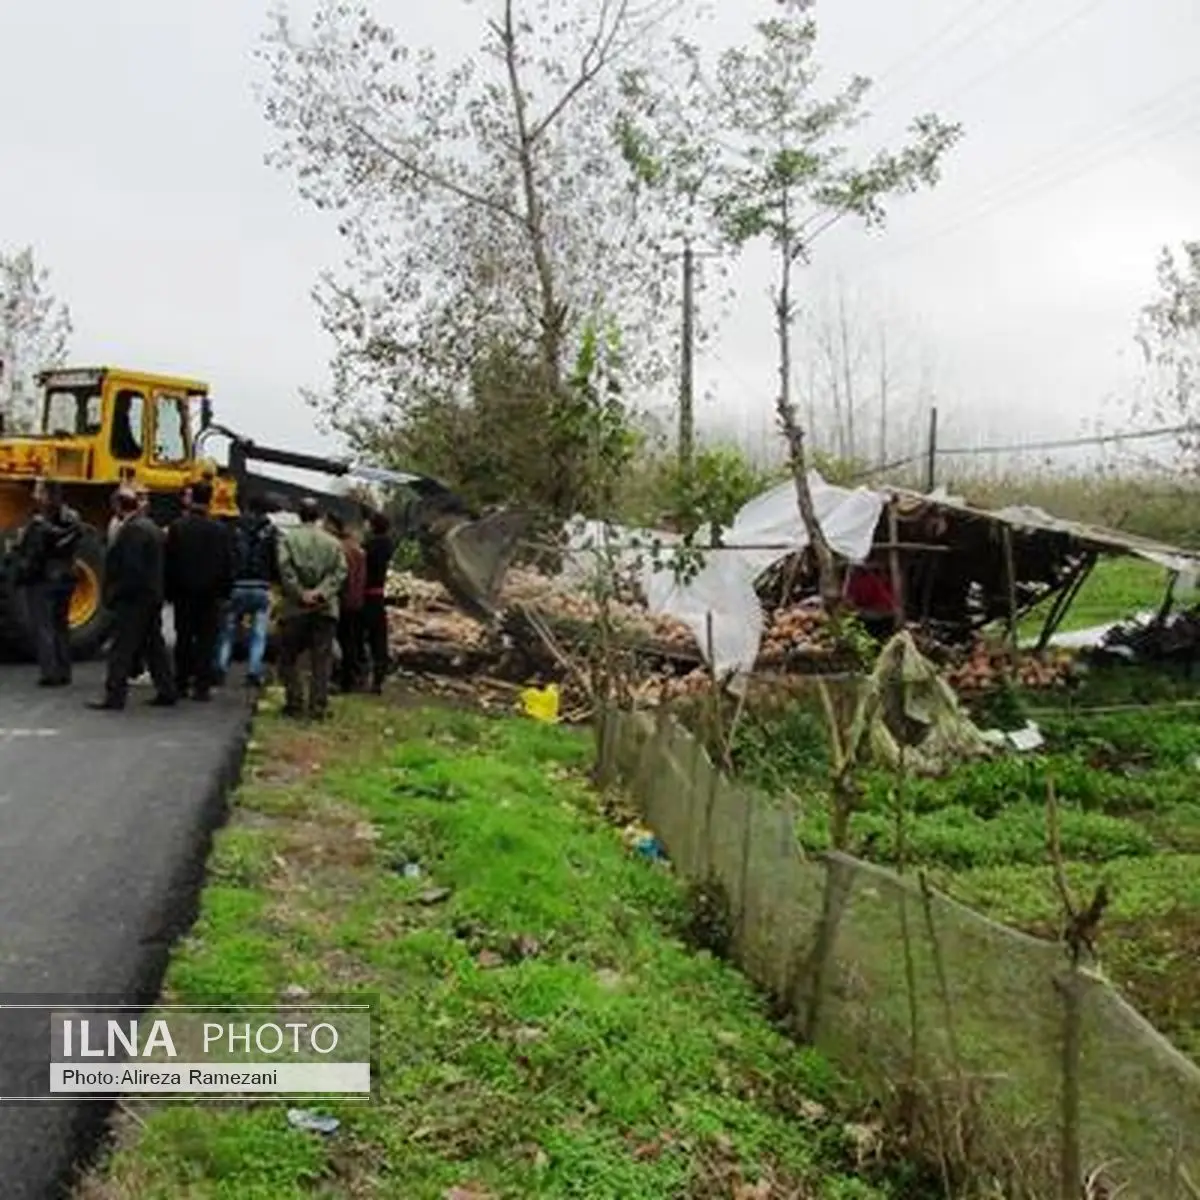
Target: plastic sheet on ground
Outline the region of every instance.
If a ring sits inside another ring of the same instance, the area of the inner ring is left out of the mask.
[[[1045,739],[1036,723],[1027,721],[1021,729],[1007,731],[998,729],[981,730],[981,736],[988,744],[1000,749],[1011,749],[1021,753],[1029,753],[1044,746]]]
[[[604,552],[617,572],[637,579],[652,614],[672,616],[690,629],[701,651],[718,675],[742,682],[758,658],[766,622],[754,588],[755,579],[778,561],[805,548],[809,541],[792,481],[787,481],[751,500],[740,510],[723,537],[724,547],[703,553],[702,569],[684,583],[677,578],[670,550],[681,542],[678,535],[606,525],[598,521],[570,522],[564,576],[572,582],[583,583],[596,568],[594,555]],[[852,562],[861,562],[869,555],[885,496],[863,488],[851,490],[828,484],[817,472],[809,472],[808,479],[818,523],[835,554]],[[702,529],[695,542],[704,546],[710,532]]]
[[[993,747],[962,709],[952,688],[941,678],[935,665],[922,655],[907,631],[894,635],[883,650],[865,686],[856,712],[851,738],[853,745],[869,748],[872,757],[894,769],[903,765],[920,774],[940,774],[960,761],[989,755]]]

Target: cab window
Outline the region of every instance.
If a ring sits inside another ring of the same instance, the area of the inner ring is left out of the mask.
[[[145,411],[145,399],[141,392],[130,389],[118,391],[115,398],[111,442],[111,451],[114,457],[121,460],[130,461],[141,459],[144,447],[143,430]]]
[[[46,393],[43,417],[43,432],[52,436],[78,436],[93,435],[101,429],[101,398],[99,394],[86,390],[52,389]]]
[[[161,463],[178,463],[186,461],[188,456],[186,401],[174,396],[159,396],[155,405],[154,460]]]
[[[44,426],[44,433],[53,436],[69,436],[77,433],[77,424],[79,400],[75,393],[70,391],[51,391],[46,395]]]

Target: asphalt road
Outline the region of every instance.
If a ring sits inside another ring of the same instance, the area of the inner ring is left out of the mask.
[[[153,688],[132,687],[129,706],[121,713],[90,711],[84,702],[101,695],[103,664],[78,666],[72,688],[38,689],[34,666],[0,666],[0,1004],[98,997],[100,1002],[149,1002],[155,998],[171,940],[189,924],[209,837],[242,754],[249,709],[236,686],[207,705],[185,700],[172,710],[146,707]],[[59,1195],[65,1171],[105,1115],[102,1104],[0,1105],[0,1195],[6,1200],[42,1200]],[[29,1030],[15,1035],[10,1014],[0,1025],[0,1096],[10,1095],[23,1067],[44,1056],[48,1040],[31,1014]]]

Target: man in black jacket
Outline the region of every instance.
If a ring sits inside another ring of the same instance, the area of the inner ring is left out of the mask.
[[[176,689],[181,696],[190,693],[196,700],[209,701],[216,674],[217,645],[222,609],[231,594],[234,574],[233,540],[228,528],[208,515],[212,486],[203,481],[192,486],[190,509],[168,528],[165,551],[165,595],[174,608],[176,643],[175,651]]]
[[[237,519],[234,529],[236,559],[233,590],[222,628],[217,663],[218,678],[223,679],[229,669],[237,626],[247,615],[251,621],[246,682],[248,686],[256,687],[262,684],[264,655],[268,638],[271,597],[270,588],[277,576],[278,532],[269,515],[269,506],[264,495],[256,494],[249,498],[246,512]]]
[[[35,634],[41,687],[65,686],[71,682],[71,662],[69,640],[69,605],[75,583],[74,556],[83,533],[83,527],[77,514],[63,502],[60,484],[40,480],[35,496],[39,508],[23,532],[17,547],[18,582],[24,585]]]
[[[138,513],[138,497],[130,492],[119,495],[118,509],[123,521],[106,557],[104,605],[115,615],[116,635],[109,653],[104,699],[90,703],[89,708],[120,710],[126,706],[130,673],[136,657],[143,654],[157,690],[151,703],[159,707],[175,704],[176,694],[162,632],[161,617],[164,592],[164,550],[162,533],[149,517]]]
[[[369,650],[372,672],[372,690],[376,693],[382,692],[389,665],[388,625],[385,594],[388,571],[396,550],[396,544],[388,518],[382,512],[371,512],[368,518],[369,534],[363,545],[366,563],[364,601],[362,617],[366,643]]]

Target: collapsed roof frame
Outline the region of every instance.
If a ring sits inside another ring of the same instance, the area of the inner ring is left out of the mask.
[[[1180,577],[1200,575],[1200,553],[1112,529],[1059,518],[1029,506],[986,511],[944,494],[927,494],[889,487],[883,516],[877,529],[875,549],[887,553],[894,581],[910,576],[913,558],[928,557],[928,551],[955,552],[956,531],[988,529],[991,542],[999,541],[1001,574],[1006,601],[1003,613],[985,602],[983,616],[965,624],[973,633],[1003,616],[1015,649],[1019,619],[1048,600],[1052,602],[1035,646],[1039,652],[1046,648],[1102,556],[1133,556],[1162,567],[1168,575],[1165,593],[1156,618],[1161,621],[1169,614]],[[897,620],[912,619],[912,609],[903,595],[897,595]],[[926,588],[931,590],[938,571],[933,558],[926,570]],[[900,527],[916,525],[920,535],[901,539]],[[927,590],[923,615],[927,616],[931,591]],[[992,584],[997,583],[995,570],[991,570]]]

